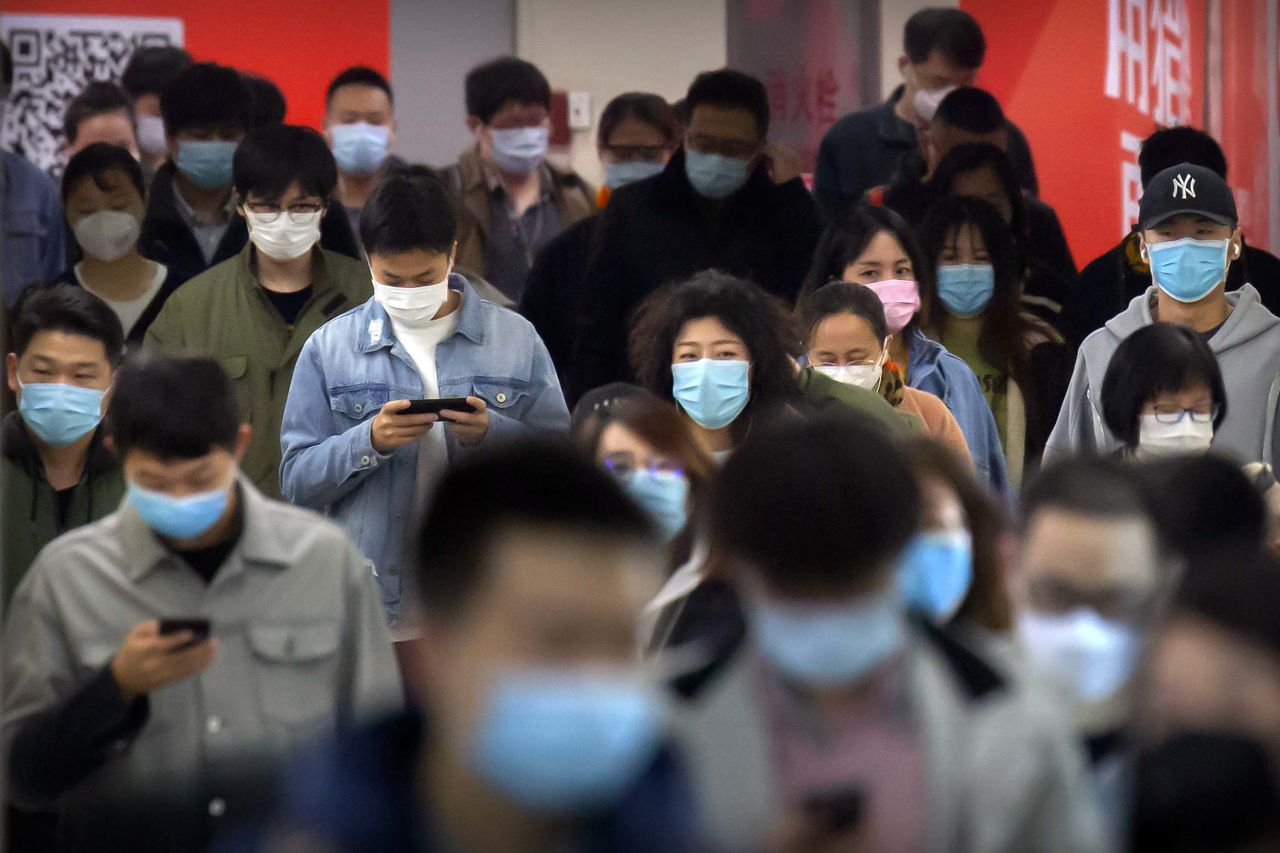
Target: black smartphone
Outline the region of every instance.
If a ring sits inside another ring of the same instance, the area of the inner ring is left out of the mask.
[[[211,634],[211,621],[206,618],[168,618],[159,620],[159,634],[163,636],[172,634],[182,631],[189,631],[193,634],[193,638],[190,642],[178,647],[174,651],[185,650],[208,640]]]
[[[438,414],[442,411],[447,410],[468,413],[475,413],[475,408],[469,403],[465,397],[453,397],[449,398],[425,399],[409,400],[409,406],[401,410],[398,414]]]
[[[847,788],[812,794],[804,800],[804,811],[814,819],[821,822],[831,833],[846,832],[855,829],[863,818],[865,799],[864,792],[858,788]]]

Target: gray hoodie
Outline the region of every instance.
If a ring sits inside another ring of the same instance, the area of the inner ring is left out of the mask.
[[[1278,398],[1280,394],[1280,320],[1261,304],[1256,288],[1247,283],[1241,289],[1225,294],[1233,312],[1208,342],[1219,362],[1226,389],[1227,416],[1215,433],[1212,446],[1237,458],[1240,462],[1265,461],[1276,465],[1275,457]],[[1156,291],[1154,286],[1132,300],[1128,308],[1085,339],[1079,351],[1068,391],[1045,451],[1044,462],[1083,450],[1109,451],[1120,447],[1103,422],[1101,403],[1102,381],[1110,360],[1120,342],[1138,329],[1151,324]]]

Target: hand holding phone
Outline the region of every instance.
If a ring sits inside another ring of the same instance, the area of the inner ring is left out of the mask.
[[[408,400],[409,405],[401,411],[407,414],[433,414],[438,415],[445,410],[464,412],[470,414],[475,413],[476,407],[471,404],[466,397],[449,397],[447,398],[423,399]]]
[[[439,418],[438,414],[431,413],[415,414],[409,411],[412,404],[418,401],[406,400],[395,400],[385,404],[375,417],[371,426],[371,443],[375,451],[382,454],[388,454],[397,449],[418,440],[428,432]]]
[[[161,621],[151,620],[137,624],[130,629],[110,665],[110,670],[124,701],[129,702],[156,689],[198,674],[211,664],[218,646],[218,640],[211,637],[208,619],[174,619],[163,621],[167,632],[161,632]]]

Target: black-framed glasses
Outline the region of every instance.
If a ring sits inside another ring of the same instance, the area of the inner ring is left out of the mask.
[[[1207,424],[1213,422],[1220,413],[1220,407],[1217,403],[1209,407],[1184,408],[1166,405],[1152,406],[1152,413],[1158,423],[1169,425],[1176,424],[1182,421],[1188,415],[1193,423]]]
[[[244,204],[247,210],[260,218],[263,223],[271,223],[277,220],[282,212],[287,212],[290,220],[297,224],[304,224],[309,217],[314,215],[324,209],[324,204],[305,202],[299,202],[283,207],[279,204],[264,202],[251,202]]]

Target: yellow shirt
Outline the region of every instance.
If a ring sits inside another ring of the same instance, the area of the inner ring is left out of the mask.
[[[976,374],[987,402],[993,412],[1002,446],[1008,447],[1008,373],[999,370],[984,358],[979,350],[978,339],[983,317],[965,319],[949,316],[941,342],[947,349],[965,362]]]

